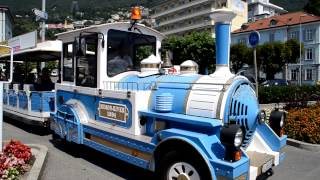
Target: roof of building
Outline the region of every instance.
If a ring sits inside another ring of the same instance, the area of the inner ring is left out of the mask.
[[[309,23],[314,22],[320,22],[320,16],[316,16],[312,14],[307,14],[309,13],[298,11],[300,12],[295,12],[279,15],[273,16],[268,18],[260,19],[256,21],[251,23],[243,24],[241,28],[237,30],[233,31],[233,34],[248,32],[256,30],[262,30],[266,29],[277,28],[286,26],[290,26]]]
[[[11,12],[9,7],[5,5],[0,5],[0,10],[3,10],[7,12],[12,21],[13,22],[14,22],[14,18]]]

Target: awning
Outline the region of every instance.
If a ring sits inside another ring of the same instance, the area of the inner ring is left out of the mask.
[[[58,40],[54,41],[47,41],[36,44],[38,45],[34,48],[21,50],[14,53],[13,61],[23,61],[42,62],[49,61],[60,60],[62,47],[62,41]],[[10,56],[11,55],[8,54],[0,56],[0,61],[3,60],[7,60]]]

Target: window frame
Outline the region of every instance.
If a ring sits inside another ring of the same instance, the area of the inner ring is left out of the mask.
[[[314,50],[313,48],[305,48],[305,61],[312,61],[313,60]]]
[[[62,64],[61,62],[62,68],[62,81],[65,82],[74,83],[75,81],[75,70],[74,61],[75,63],[74,50],[75,46],[74,42],[66,42],[68,43],[63,43],[62,50]],[[72,45],[71,59],[72,63],[71,62],[72,67],[71,70],[73,75],[71,76],[73,77],[68,77],[71,79],[69,79],[64,76],[68,73],[65,73],[65,56],[66,58],[65,53],[66,51],[68,54],[68,46],[71,45]]]

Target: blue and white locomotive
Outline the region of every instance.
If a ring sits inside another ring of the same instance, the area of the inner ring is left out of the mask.
[[[286,138],[282,130],[285,119],[285,114],[279,111],[273,112],[270,120],[271,126],[265,123],[266,115],[260,109],[253,86],[245,77],[232,74],[229,69],[230,29],[230,23],[234,16],[232,11],[222,9],[214,12],[211,17],[215,20],[216,42],[216,71],[209,75],[200,75],[195,72],[198,67],[189,61],[181,65],[181,73],[176,75],[165,74],[161,69],[160,50],[164,35],[150,28],[134,23],[116,23],[100,25],[63,33],[57,35],[58,39],[63,41],[63,47],[61,67],[62,81],[56,85],[56,112],[52,114],[51,128],[59,138],[63,138],[68,141],[87,146],[137,166],[156,172],[158,178],[167,180],[184,179],[190,180],[223,179],[254,179],[263,174],[272,174],[271,168],[278,165],[284,158],[285,154],[282,150],[286,143]]]

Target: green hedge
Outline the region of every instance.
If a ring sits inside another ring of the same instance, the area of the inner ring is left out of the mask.
[[[291,103],[296,102],[315,101],[319,101],[320,99],[320,85],[315,85],[317,86],[279,86],[263,87],[259,87],[259,101],[261,104],[274,103],[280,103],[282,102],[287,103],[287,102]]]

